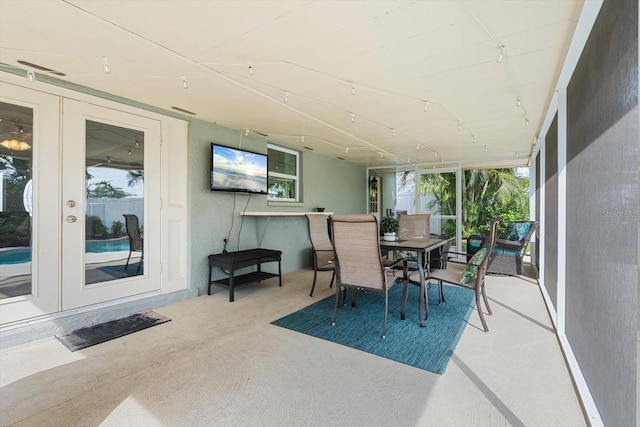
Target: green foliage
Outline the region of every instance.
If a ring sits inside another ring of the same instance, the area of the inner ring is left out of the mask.
[[[85,228],[86,230],[86,237],[87,239],[99,237],[104,237],[107,233],[107,227],[103,223],[102,219],[97,216],[86,216]]]
[[[388,216],[381,219],[380,224],[380,231],[382,234],[389,233],[397,233],[397,232],[399,228],[399,223],[397,219],[391,216]]]
[[[31,218],[27,212],[23,211],[4,211],[0,213],[0,247],[27,247],[31,245]]]
[[[115,237],[124,236],[126,233],[124,223],[120,221],[114,221],[112,224],[111,230],[111,234]]]
[[[112,198],[119,199],[131,195],[120,188],[113,186],[110,181],[101,181],[97,183],[90,185],[87,189],[87,197],[92,198]]]
[[[503,218],[498,228],[499,233],[504,231],[511,220],[527,220],[529,216],[529,178],[516,176],[516,169],[478,169],[464,171],[463,189],[462,236],[474,234],[487,235],[491,220],[501,214]],[[454,215],[456,211],[456,186],[454,173],[422,174],[419,190],[422,194],[428,194],[433,195],[435,199],[428,203],[426,207],[431,213],[443,215]],[[442,223],[442,237],[447,238],[455,236],[456,230],[455,220],[447,220]],[[406,185],[408,181],[408,172],[401,177],[401,184]]]

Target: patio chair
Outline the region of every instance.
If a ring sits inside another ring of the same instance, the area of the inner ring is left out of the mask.
[[[525,254],[527,246],[533,234],[537,229],[539,225],[539,221],[513,221],[508,224],[506,231],[496,239],[492,257],[488,266],[487,272],[491,274],[509,275],[514,276],[522,274],[523,258]],[[472,235],[467,238],[467,256],[468,260],[480,247],[486,246],[487,236]]]
[[[476,302],[476,307],[485,332],[489,331],[488,327],[483,314],[480,295],[482,295],[488,314],[493,314],[489,305],[485,287],[485,278],[489,262],[496,239],[497,225],[502,218],[498,217],[491,222],[490,233],[485,247],[481,247],[469,260],[465,267],[462,271],[446,268],[432,270],[427,274],[426,281],[435,280],[438,282],[440,298],[440,302],[445,302],[443,284],[454,286],[458,286],[474,290]],[[448,257],[451,253],[447,254],[443,254],[444,258]]]
[[[395,277],[391,268],[385,268],[380,253],[380,241],[378,223],[376,217],[372,215],[331,215],[331,223],[333,246],[335,251],[337,267],[336,298],[332,325],[335,325],[340,298],[340,290],[350,288],[352,295],[352,304],[356,290],[362,290],[380,292],[384,294],[384,314],[382,338],[386,338],[386,330],[388,310],[388,292],[391,287],[400,282],[404,282],[402,309],[402,314],[406,306],[407,290],[408,292],[406,277]]]
[[[334,261],[335,257],[335,253],[329,235],[329,231],[327,219],[323,214],[306,214],[309,236],[312,245],[313,263],[313,267],[314,271],[313,282],[310,294],[312,298],[315,287],[318,271],[331,271],[332,275],[330,285],[331,288],[334,282],[336,269]]]
[[[141,252],[141,256],[136,273],[139,274],[141,266],[143,262],[144,254],[143,238],[139,229],[139,220],[137,215],[131,214],[124,214],[126,231],[129,239],[129,244],[130,248],[126,263],[124,270],[127,270],[130,259],[133,252]]]

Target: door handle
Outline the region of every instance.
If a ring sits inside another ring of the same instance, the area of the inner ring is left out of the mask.
[[[68,217],[67,215],[66,221],[70,223],[75,223],[77,221],[77,217],[73,215],[69,215]]]

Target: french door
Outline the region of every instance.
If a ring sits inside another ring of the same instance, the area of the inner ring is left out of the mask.
[[[0,244],[0,325],[160,290],[160,124],[157,120],[2,82],[0,102]],[[131,252],[125,215],[135,216],[142,245]]]
[[[61,212],[62,210],[62,311],[160,289],[160,189],[158,183],[160,160],[160,123],[155,120],[65,98],[63,104]],[[129,236],[132,232],[142,236],[142,250],[131,251],[130,242]],[[124,215],[134,215],[137,219],[136,230],[129,229]]]

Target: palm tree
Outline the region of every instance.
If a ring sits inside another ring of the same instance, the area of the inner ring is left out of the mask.
[[[129,187],[133,187],[144,180],[144,171],[142,170],[131,170],[127,172],[128,185]]]

